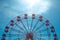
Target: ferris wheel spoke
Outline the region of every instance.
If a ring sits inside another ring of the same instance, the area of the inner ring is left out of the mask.
[[[24,33],[24,29],[16,23],[15,24],[19,29],[20,27],[20,32],[22,30]]]
[[[27,30],[23,22],[22,23],[22,19],[21,22],[26,31],[27,31]]]
[[[29,27],[28,23],[28,19],[26,19],[27,23],[28,28]]]
[[[22,31],[12,28],[11,29],[11,30],[19,33],[24,33]]]
[[[37,34],[35,35],[41,38],[52,37],[51,34]]]
[[[30,28],[31,32],[32,30],[31,31],[33,24],[33,20],[35,19],[32,19]]]
[[[13,40],[22,40],[24,38],[16,38]]]
[[[22,38],[16,38],[13,40],[20,40]]]
[[[37,25],[39,21],[38,19],[35,25],[34,24],[32,31],[34,30]]]
[[[41,40],[47,40],[44,38],[39,37],[36,39]]]
[[[31,28],[33,23],[33,18],[31,22]]]
[[[31,29],[33,24],[33,20],[35,19],[32,19],[30,29],[32,31]]]
[[[46,36],[42,36],[44,37],[38,37],[38,39],[42,40],[52,40],[50,38],[48,39],[48,37]]]
[[[29,29],[28,19],[25,19],[27,23],[28,31]]]
[[[45,23],[42,23],[41,25],[34,30],[33,29],[34,32],[38,31],[43,27]]]
[[[40,33],[47,32],[48,29],[46,29],[48,28],[44,29],[34,32],[35,33]]]
[[[7,34],[7,37],[18,36],[19,37],[23,35],[24,34]]]
[[[16,40],[22,40],[22,38],[15,38],[17,39],[13,39]]]
[[[30,19],[32,19],[31,23],[31,28],[30,29],[34,28],[32,26],[33,26],[33,22],[35,18],[35,14],[32,14],[32,18]],[[32,30],[31,29],[31,31],[32,31]]]

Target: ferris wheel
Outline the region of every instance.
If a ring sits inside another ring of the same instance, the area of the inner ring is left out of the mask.
[[[54,27],[50,22],[50,21],[42,16],[41,15],[37,17],[35,14],[32,14],[30,18],[28,15],[29,14],[24,14],[23,18],[22,16],[18,16],[14,18],[11,20],[10,21],[8,24],[8,25],[5,26],[4,33],[3,32],[1,40],[58,40],[57,35],[55,31]]]

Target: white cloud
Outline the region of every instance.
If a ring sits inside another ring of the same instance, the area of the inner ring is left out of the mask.
[[[26,10],[26,13],[30,13],[33,12],[37,14],[43,13],[47,11],[50,7],[51,6],[51,2],[48,0],[22,0],[22,4],[25,4],[23,6],[25,7],[23,8],[25,12]],[[24,6],[25,5],[27,6]]]

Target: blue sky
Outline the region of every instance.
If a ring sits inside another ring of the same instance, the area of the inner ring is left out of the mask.
[[[21,2],[21,0],[0,0],[0,35],[3,33],[4,27],[5,26],[8,24],[9,20],[10,20],[17,16],[18,15],[23,15],[24,13],[28,13],[29,15],[30,10],[31,11],[37,14],[38,16],[37,11],[33,10],[33,11],[28,9],[29,11],[28,11],[24,9],[26,7],[25,3],[24,6]],[[48,0],[50,1],[52,6],[45,12],[41,12],[43,13],[39,15],[42,15],[46,18],[50,20],[50,21],[55,27],[55,29],[59,39],[60,40],[60,0]],[[20,1],[20,2],[19,3],[19,1]],[[38,13],[39,13],[39,12],[38,11]]]

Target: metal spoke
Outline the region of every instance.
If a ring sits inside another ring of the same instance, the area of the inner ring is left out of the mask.
[[[39,21],[39,19],[33,27],[32,32],[34,30],[37,25]]]
[[[40,33],[47,32],[47,29],[44,29],[40,30],[33,33]]]
[[[21,27],[16,23],[14,24],[21,30],[19,31],[23,30],[24,33],[24,29]]]
[[[27,30],[23,22],[22,23],[22,19],[21,22],[26,31],[27,31]]]
[[[24,34],[7,34],[7,37],[16,36],[22,36]]]
[[[28,19],[25,19],[27,23],[28,30],[29,30]]]
[[[30,30],[32,31],[31,28],[32,30],[33,20],[34,20],[33,18],[31,22],[31,26]]]
[[[42,34],[38,33],[35,35],[42,37],[40,38],[50,37],[48,36],[52,37],[51,34],[44,34],[40,33]]]
[[[44,25],[46,23],[44,23],[42,24],[34,30],[32,31],[36,32],[34,31],[39,31]]]
[[[46,39],[39,37],[37,38],[40,40],[46,40]]]
[[[19,33],[24,33],[19,30],[12,28],[10,29],[13,31],[15,31]]]

